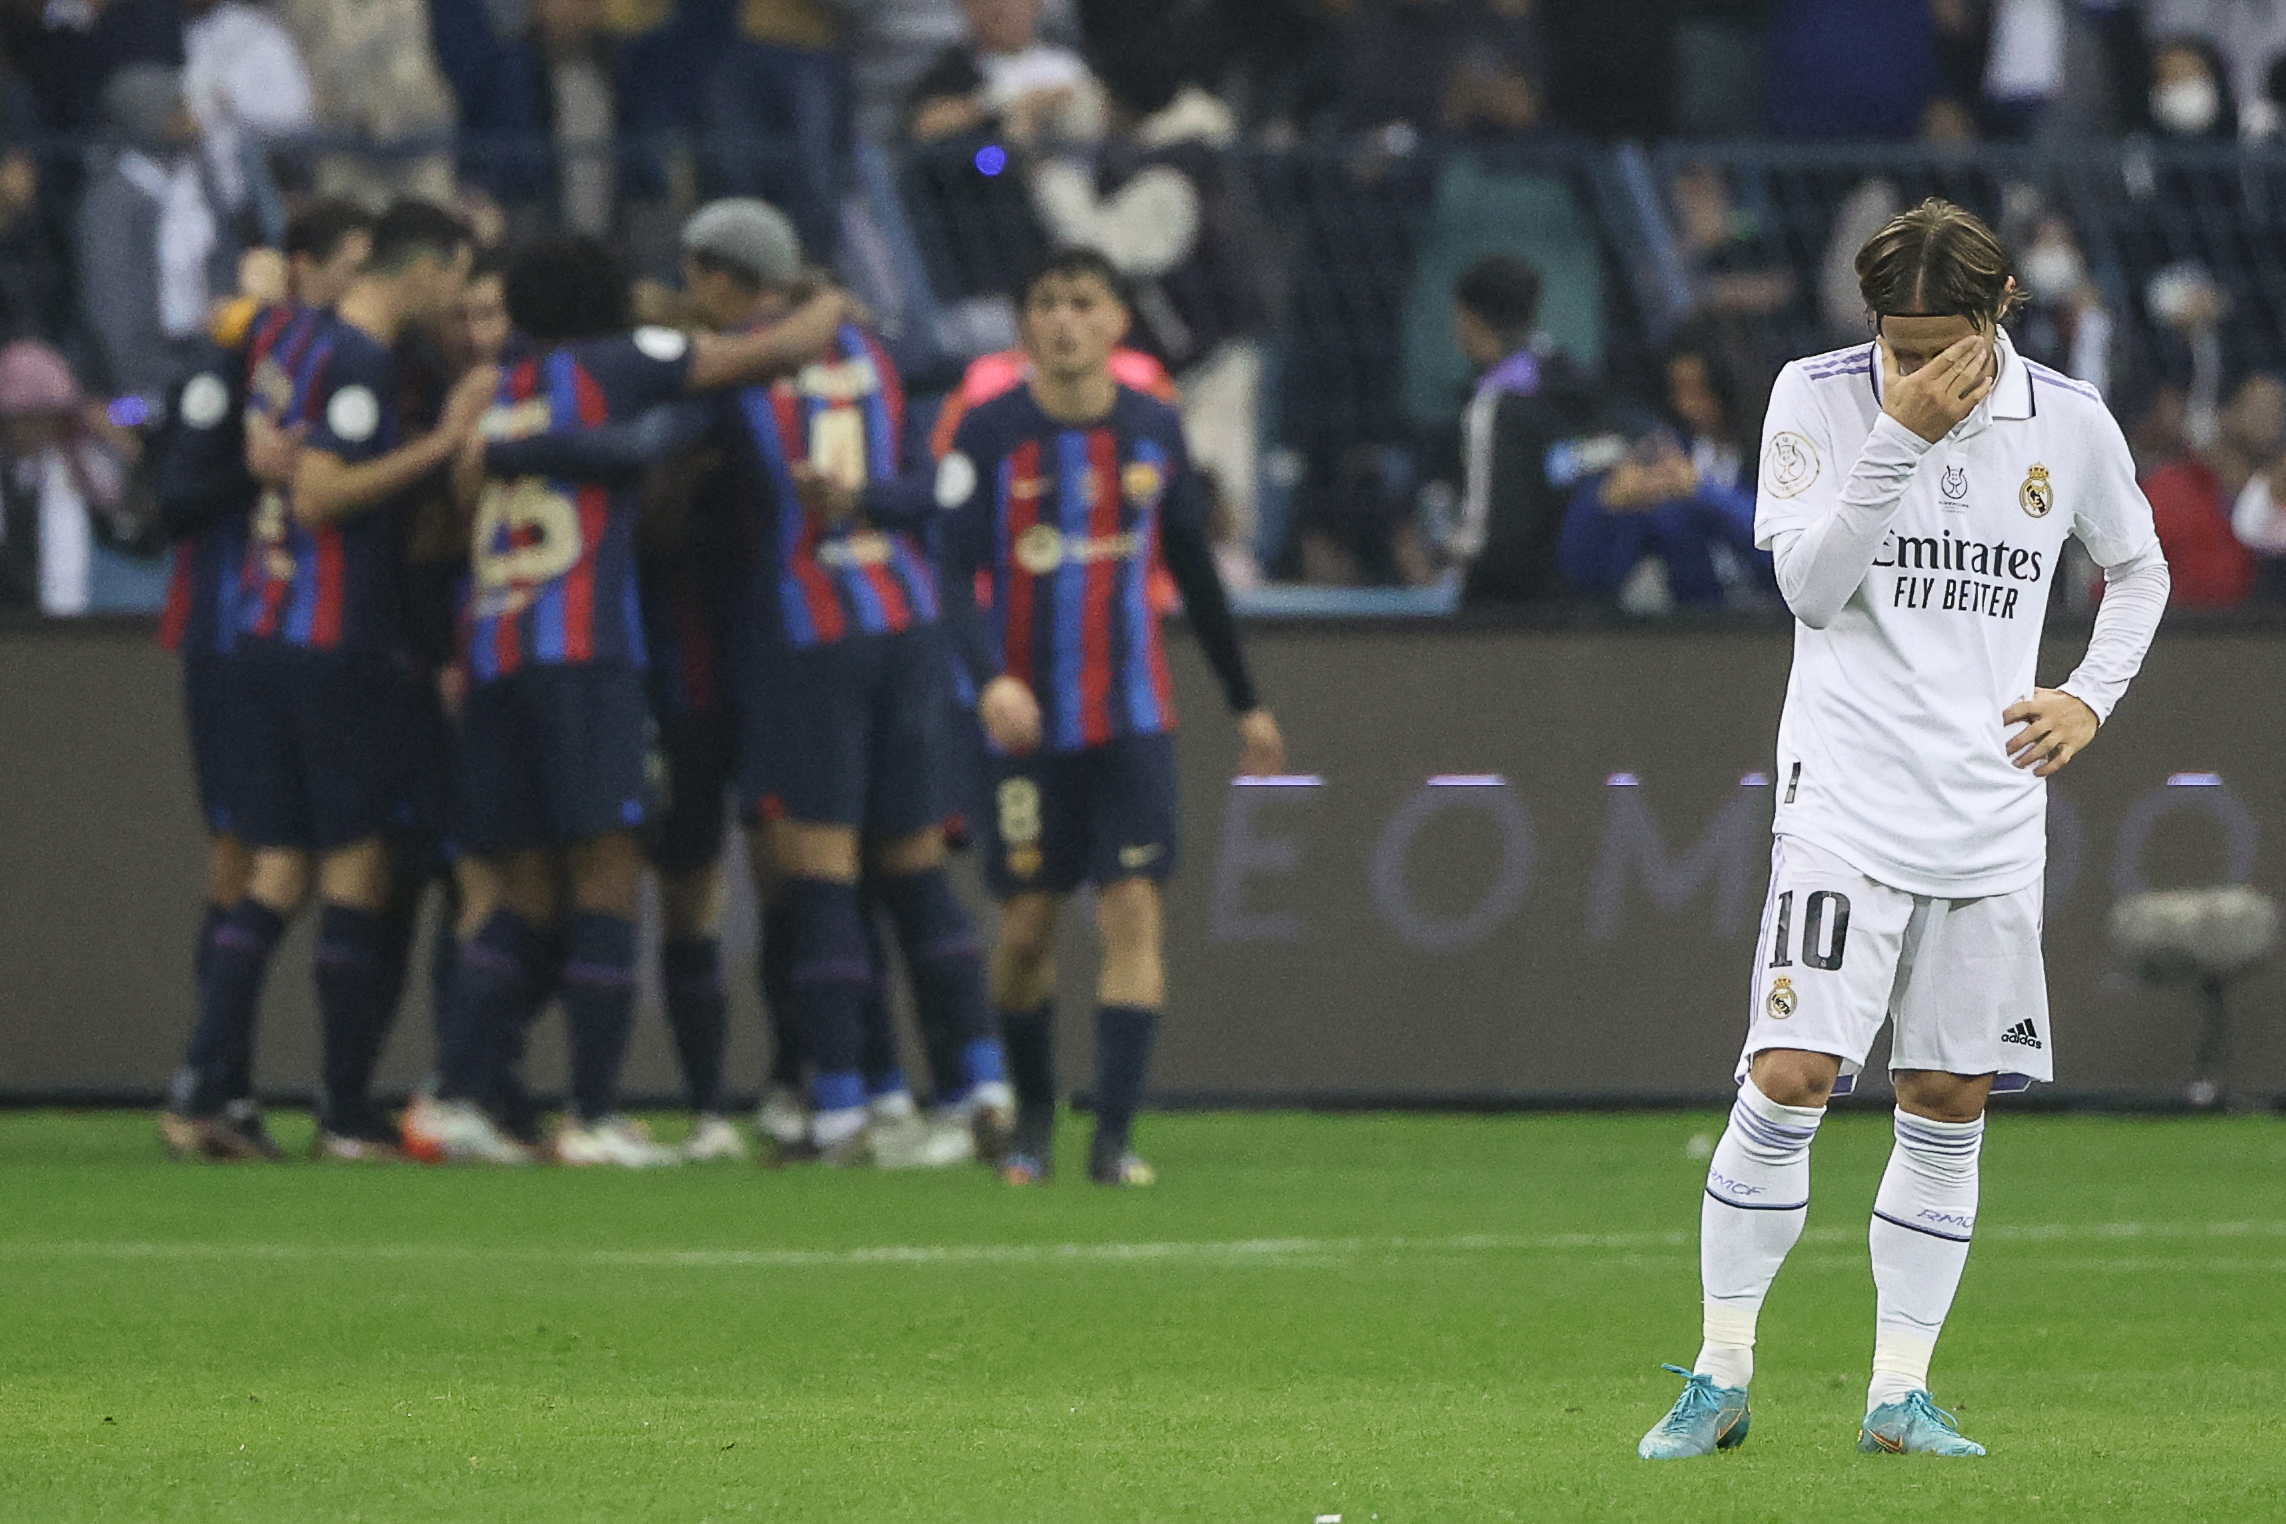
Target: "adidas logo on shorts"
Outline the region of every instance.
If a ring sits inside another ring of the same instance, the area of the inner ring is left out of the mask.
[[[2036,1050],[2041,1050],[2044,1046],[2031,1020],[2027,1018],[2005,1032],[2000,1039],[2002,1043],[2020,1045]]]

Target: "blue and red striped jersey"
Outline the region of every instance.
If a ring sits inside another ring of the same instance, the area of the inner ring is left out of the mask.
[[[150,448],[152,483],[161,523],[173,538],[173,569],[159,637],[165,649],[191,655],[220,654],[236,643],[236,603],[244,560],[248,517],[261,490],[246,469],[242,417],[248,390],[249,352],[271,352],[303,309],[280,305],[259,311],[237,345],[211,345],[171,393],[167,415]]]
[[[929,560],[911,531],[857,522],[827,530],[802,509],[792,471],[805,462],[856,487],[896,481],[901,469],[905,403],[896,368],[879,345],[853,325],[842,328],[831,355],[772,385],[743,388],[725,398],[724,434],[738,446],[740,482],[753,540],[755,599],[771,635],[800,650],[858,635],[896,633],[938,619],[937,590]]]
[[[175,542],[167,601],[161,616],[159,639],[164,649],[186,655],[225,654],[235,646],[237,597],[246,548],[247,518],[241,513],[220,520]]]
[[[527,476],[487,482],[472,539],[473,574],[465,635],[469,669],[475,681],[491,681],[532,665],[620,663],[641,668],[647,661],[635,543],[639,488],[555,477]],[[514,363],[503,376],[500,402],[484,421],[488,436],[502,440],[594,428],[628,418],[683,394],[689,369],[689,341],[671,329],[646,328],[627,334],[576,342]]]
[[[991,582],[987,659],[991,667],[1025,682],[1041,703],[1046,747],[1067,752],[1174,728],[1173,688],[1149,584],[1163,535],[1179,532],[1204,540],[1204,508],[1174,408],[1122,386],[1110,414],[1094,425],[1070,426],[1049,418],[1024,386],[976,407],[963,419],[938,474],[938,504],[952,513],[943,537],[948,580],[982,569]]]
[[[235,617],[239,637],[316,650],[393,654],[401,643],[398,572],[400,527],[395,505],[383,504],[312,527],[295,520],[289,487],[264,489],[255,506],[242,565]],[[264,346],[268,324],[259,325],[249,356],[249,405],[284,428],[304,430],[303,448],[323,450],[352,465],[386,454],[400,443],[399,391],[395,356],[378,339],[326,309],[302,309]]]

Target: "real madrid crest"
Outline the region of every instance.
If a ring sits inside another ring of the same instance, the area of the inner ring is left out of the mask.
[[[1797,997],[1790,976],[1780,976],[1773,981],[1767,997],[1767,1012],[1772,1019],[1785,1019],[1794,1014],[1797,1006]]]
[[[2048,469],[2044,465],[2034,464],[2029,470],[2019,492],[2019,501],[2025,512],[2035,518],[2045,517],[2054,506],[2054,489],[2050,481]]]

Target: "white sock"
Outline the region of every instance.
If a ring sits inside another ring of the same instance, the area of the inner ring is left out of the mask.
[[[1978,1209],[1980,1153],[1985,1121],[1947,1124],[1897,1110],[1894,1119],[1896,1142],[1877,1196],[1869,1231],[1873,1273],[1877,1291],[1877,1334],[1867,1411],[1926,1388],[1929,1362],[1965,1266]]]
[[[1810,1187],[1809,1149],[1826,1109],[1783,1106],[1766,1098],[1750,1079],[1743,1081],[1727,1127],[1712,1156],[1702,1209],[1701,1252],[1705,1341],[1693,1368],[1727,1387],[1746,1387],[1752,1378],[1756,1319],[1778,1269],[1802,1233]]]

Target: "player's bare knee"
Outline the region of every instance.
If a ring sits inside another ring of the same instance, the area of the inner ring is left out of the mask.
[[[770,834],[779,869],[788,876],[854,884],[859,878],[860,846],[856,830],[845,826],[788,821],[779,823]]]
[[[312,870],[309,854],[296,848],[260,848],[255,851],[249,869],[244,896],[289,919],[307,903],[311,886]]]
[[[1768,1099],[1781,1105],[1815,1108],[1827,1104],[1838,1077],[1842,1061],[1833,1055],[1791,1049],[1767,1049],[1755,1054],[1749,1071],[1756,1088]]]
[[[1144,878],[1127,878],[1105,888],[1098,898],[1097,921],[1108,957],[1131,958],[1158,955],[1161,936],[1161,904],[1156,883]]]
[[[391,859],[386,842],[377,836],[327,853],[319,864],[317,875],[319,893],[324,902],[376,914],[385,909],[396,887],[391,870]]]
[[[1908,1113],[1935,1121],[1954,1123],[1973,1122],[1984,1113],[1994,1075],[1964,1076],[1938,1071],[1898,1070],[1892,1075],[1899,1106]]]
[[[225,833],[210,837],[207,870],[207,897],[211,904],[221,907],[234,905],[245,896],[251,876],[253,852],[239,837]]]
[[[888,876],[900,876],[924,872],[943,866],[947,856],[946,840],[941,827],[933,826],[922,831],[890,839],[876,846],[872,855],[877,870]]]
[[[575,845],[570,858],[572,899],[579,910],[632,918],[636,913],[645,865],[638,839],[630,832],[613,830]]]

